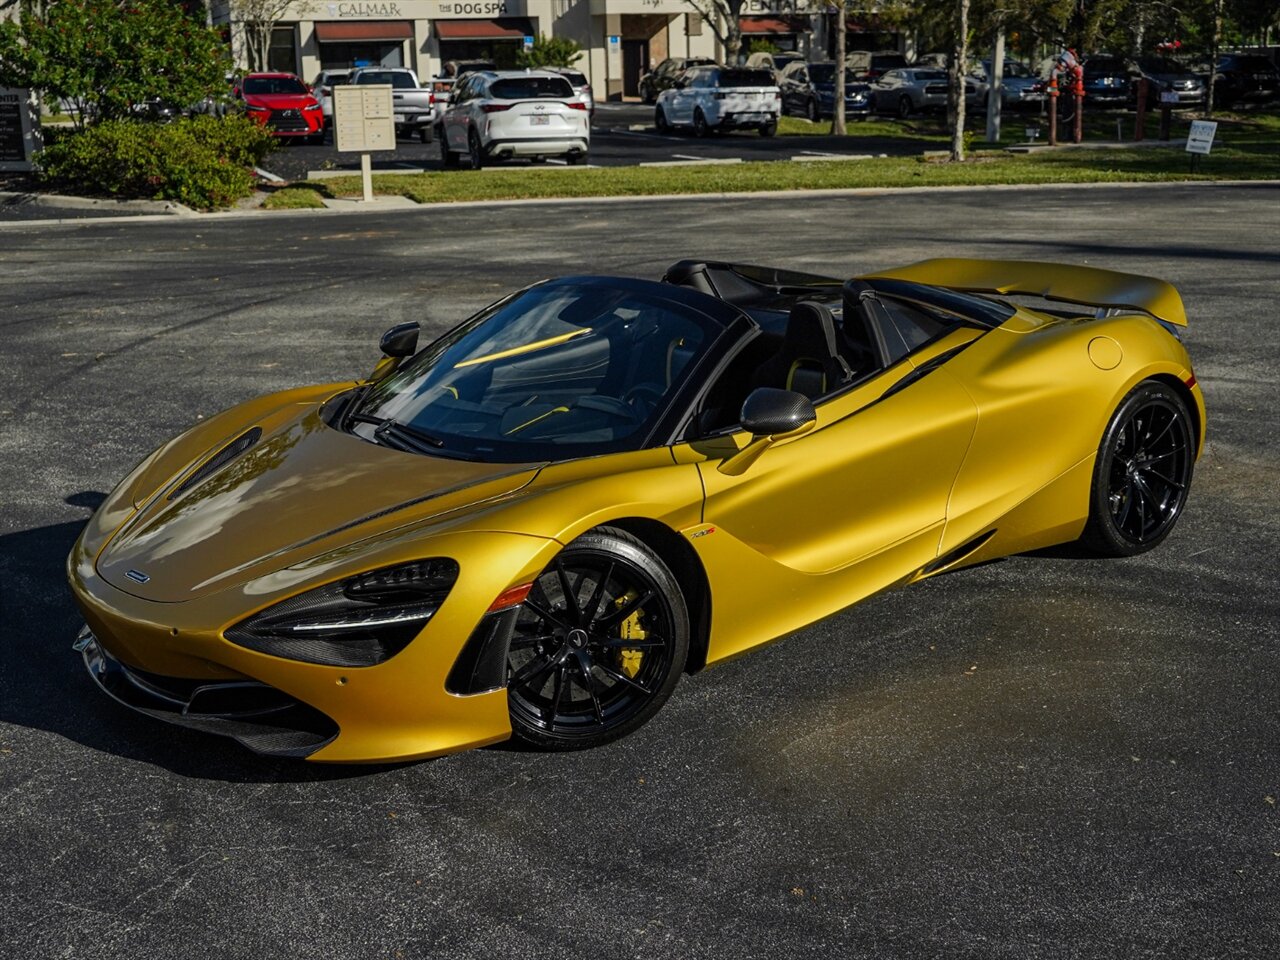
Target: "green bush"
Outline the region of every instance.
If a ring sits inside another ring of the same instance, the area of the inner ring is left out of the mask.
[[[240,115],[198,116],[164,125],[130,120],[105,121],[82,131],[65,132],[39,155],[38,175],[50,186],[72,192],[128,198],[169,199],[200,209],[222,208],[251,193],[255,183],[250,169],[277,147],[275,138],[254,121]]]

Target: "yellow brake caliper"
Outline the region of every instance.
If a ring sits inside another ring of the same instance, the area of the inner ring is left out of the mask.
[[[640,669],[644,654],[642,649],[628,648],[620,648],[618,652],[618,667],[628,677],[634,679]],[[640,622],[644,609],[638,608],[620,624],[620,637],[625,640],[643,640],[647,634]],[[636,593],[633,589],[615,600],[615,607],[621,608],[635,599]]]

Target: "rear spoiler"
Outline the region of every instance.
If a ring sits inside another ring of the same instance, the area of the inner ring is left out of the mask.
[[[882,272],[860,276],[860,280],[893,279],[975,293],[1036,296],[1051,300],[1098,307],[1135,309],[1177,326],[1187,326],[1187,320],[1181,296],[1171,284],[1151,277],[1096,268],[1040,261],[937,258]]]

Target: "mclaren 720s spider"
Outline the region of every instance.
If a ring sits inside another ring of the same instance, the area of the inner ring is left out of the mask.
[[[252,400],[204,421],[145,458],[101,505],[72,550],[67,572],[86,625],[75,642],[94,681],[115,700],[158,719],[232,737],[259,753],[334,762],[411,760],[515,738],[544,749],[590,748],[635,731],[663,706],[680,677],[796,630],[882,590],[1009,554],[1075,541],[1103,555],[1128,556],[1161,544],[1182,514],[1205,431],[1205,405],[1179,334],[1187,321],[1178,291],[1160,280],[1079,266],[944,258],[845,280],[731,263],[679,261],[658,281],[581,275],[540,282],[488,306],[420,350],[416,324],[396,326],[381,339],[383,356],[368,379],[294,389]]]

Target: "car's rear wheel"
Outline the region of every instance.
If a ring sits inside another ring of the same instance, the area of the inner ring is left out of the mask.
[[[1163,541],[1171,532],[1185,505],[1193,470],[1195,439],[1190,413],[1184,400],[1172,387],[1157,381],[1145,381],[1131,391],[1114,413],[1101,442],[1094,469],[1089,518],[1081,541],[1104,556],[1127,556],[1145,552]]]
[[[810,98],[806,104],[805,115],[808,120],[815,123],[819,121],[820,117],[819,107],[816,99]]]
[[[671,571],[648,547],[622,530],[604,526],[572,541],[539,577],[522,608],[511,644],[508,665],[508,695],[513,733],[518,739],[540,748],[560,750],[583,749],[603,744],[633,732],[654,716],[669,697],[685,667],[689,641],[689,618],[683,596]]]
[[[588,157],[588,153],[582,152],[584,153],[572,153],[567,155],[565,159],[568,165],[577,165],[585,163]]]
[[[907,95],[903,95],[899,98],[897,114],[900,118],[905,119],[910,117],[914,108],[911,98]]]
[[[693,127],[695,135],[701,138],[708,136],[711,131],[711,129],[701,109],[696,108],[693,118]]]
[[[661,106],[655,107],[655,128],[658,133],[668,133],[672,129],[670,124],[667,119],[665,112]]]
[[[418,133],[419,139],[422,144],[427,144],[431,142],[432,138],[432,129],[430,125],[425,125],[420,127]]]
[[[764,137],[771,137],[775,135],[777,131],[778,123],[776,119],[759,126],[758,130],[759,134]]]
[[[479,137],[475,131],[471,130],[468,137],[468,157],[470,169],[475,170],[479,170],[484,166],[485,158]]]

